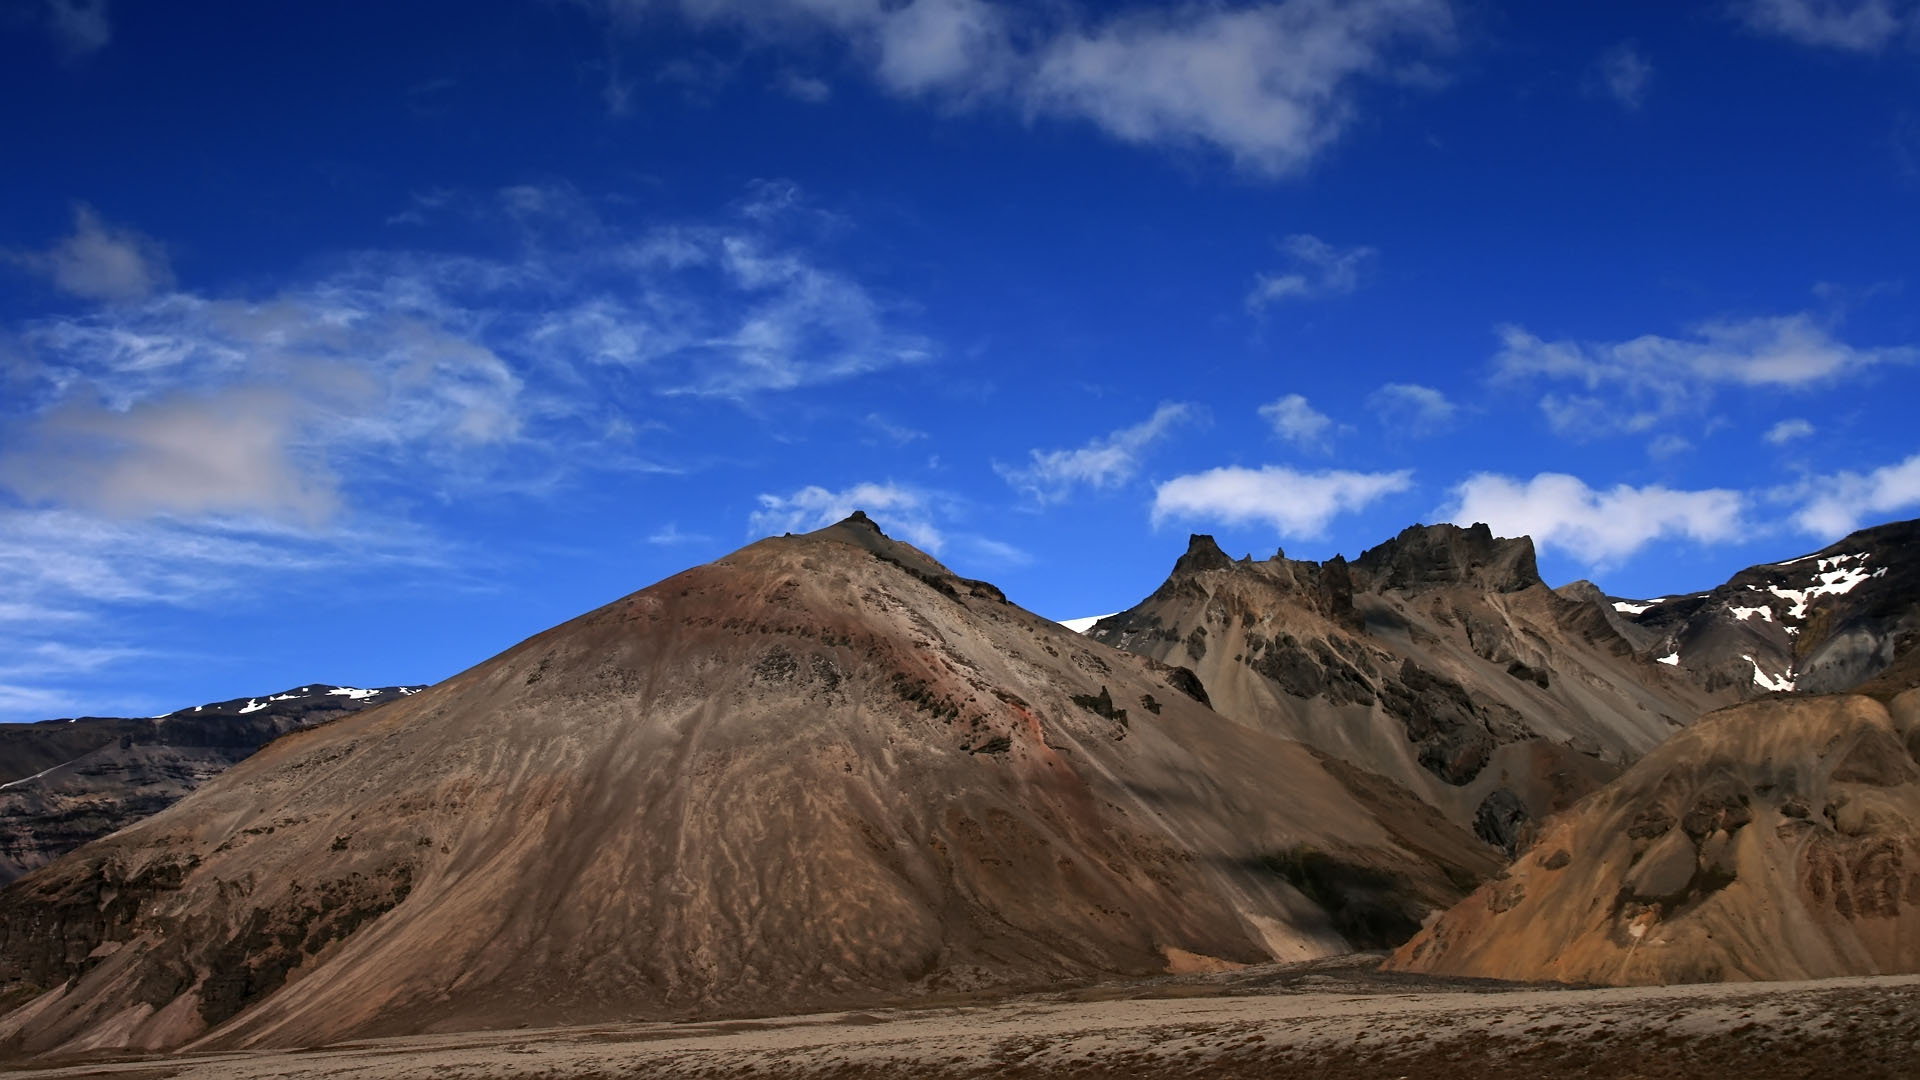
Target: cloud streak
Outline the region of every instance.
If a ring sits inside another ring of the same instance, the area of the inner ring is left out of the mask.
[[[1735,14],[1750,30],[1787,39],[1805,46],[1867,53],[1881,51],[1919,18],[1916,6],[1899,0],[1746,0],[1735,5]]]
[[[1259,274],[1245,302],[1248,310],[1257,313],[1278,302],[1350,294],[1358,287],[1361,272],[1377,253],[1373,248],[1362,246],[1338,248],[1312,235],[1301,234],[1288,237],[1281,246],[1293,264],[1289,270]]]
[[[1544,382],[1571,388],[1546,393],[1539,402],[1553,428],[1564,434],[1601,435],[1643,432],[1676,416],[1704,408],[1719,387],[1802,390],[1842,381],[1878,366],[1913,361],[1920,349],[1859,347],[1841,341],[1809,314],[1789,315],[1703,323],[1685,338],[1647,335],[1620,342],[1547,341],[1514,324],[1497,328],[1501,346],[1494,359],[1496,379],[1512,382]]]
[[[1120,142],[1153,147],[1199,147],[1221,153],[1254,175],[1281,176],[1299,172],[1345,132],[1357,115],[1366,83],[1432,82],[1429,58],[1448,52],[1455,38],[1454,16],[1448,0],[1280,0],[1233,7],[1198,2],[1098,16],[1075,6],[1031,6],[981,0],[604,0],[615,21],[636,27],[668,10],[698,25],[739,27],[769,47],[804,48],[807,39],[824,34],[840,41],[885,91],[904,98],[933,100],[953,108],[1000,108],[1025,116],[1088,123]]]
[[[1009,467],[996,464],[995,469],[1012,486],[1042,504],[1066,500],[1078,488],[1108,489],[1124,484],[1138,473],[1143,453],[1179,425],[1198,418],[1195,407],[1182,403],[1168,403],[1160,405],[1146,421],[1118,430],[1076,449],[1032,450],[1026,466]]]

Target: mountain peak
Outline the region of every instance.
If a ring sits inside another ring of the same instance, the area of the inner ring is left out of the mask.
[[[1187,551],[1176,561],[1173,574],[1194,573],[1209,570],[1226,569],[1233,566],[1234,562],[1218,545],[1211,534],[1191,534]]]
[[[1424,585],[1476,582],[1499,592],[1515,591],[1543,583],[1538,573],[1533,543],[1529,537],[1496,538],[1484,522],[1463,528],[1455,524],[1412,525],[1392,539],[1366,551],[1353,563],[1382,587],[1414,587]]]

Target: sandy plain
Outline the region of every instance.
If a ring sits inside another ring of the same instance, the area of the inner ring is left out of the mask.
[[[7,1077],[217,1080],[388,1080],[392,1078],[834,1078],[1203,1078],[1306,1077],[1336,1080],[1382,1077],[1495,1080],[1541,1077],[1639,1078],[1738,1077],[1744,1080],[1846,1076],[1847,1080],[1920,1077],[1920,975],[1781,983],[1726,983],[1624,988],[1566,988],[1378,973],[1378,956],[1364,956],[1084,987],[997,1000],[958,1000],[933,1007],[688,1023],[610,1024],[412,1036],[285,1051],[200,1054],[0,1065]]]

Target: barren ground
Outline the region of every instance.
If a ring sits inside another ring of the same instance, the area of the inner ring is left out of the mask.
[[[11,1077],[113,1077],[117,1080],[287,1078],[374,1080],[399,1077],[466,1078],[728,1077],[809,1078],[928,1077],[1119,1078],[1388,1077],[1495,1080],[1541,1077],[1845,1077],[1850,1080],[1920,1076],[1920,976],[1631,988],[1571,989],[1376,973],[1377,957],[1360,956],[1122,984],[1105,984],[996,1001],[958,1001],[939,1007],[694,1023],[639,1023],[417,1036],[280,1052],[209,1054],[0,1066]]]

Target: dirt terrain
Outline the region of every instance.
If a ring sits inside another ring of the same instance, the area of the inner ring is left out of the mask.
[[[868,1078],[893,1077],[1155,1078],[1366,1077],[1501,1080],[1550,1076],[1661,1078],[1735,1076],[1748,1080],[1846,1075],[1852,1080],[1915,1076],[1920,1070],[1920,976],[1600,989],[1572,989],[1377,973],[1377,957],[1362,955],[1294,965],[1266,965],[1232,972],[1096,985],[999,1001],[957,1001],[937,1007],[692,1023],[629,1023],[394,1038],[291,1051],[100,1060],[57,1067],[22,1061],[6,1072],[11,1077],[226,1080],[279,1077],[319,1080],[652,1077]]]

